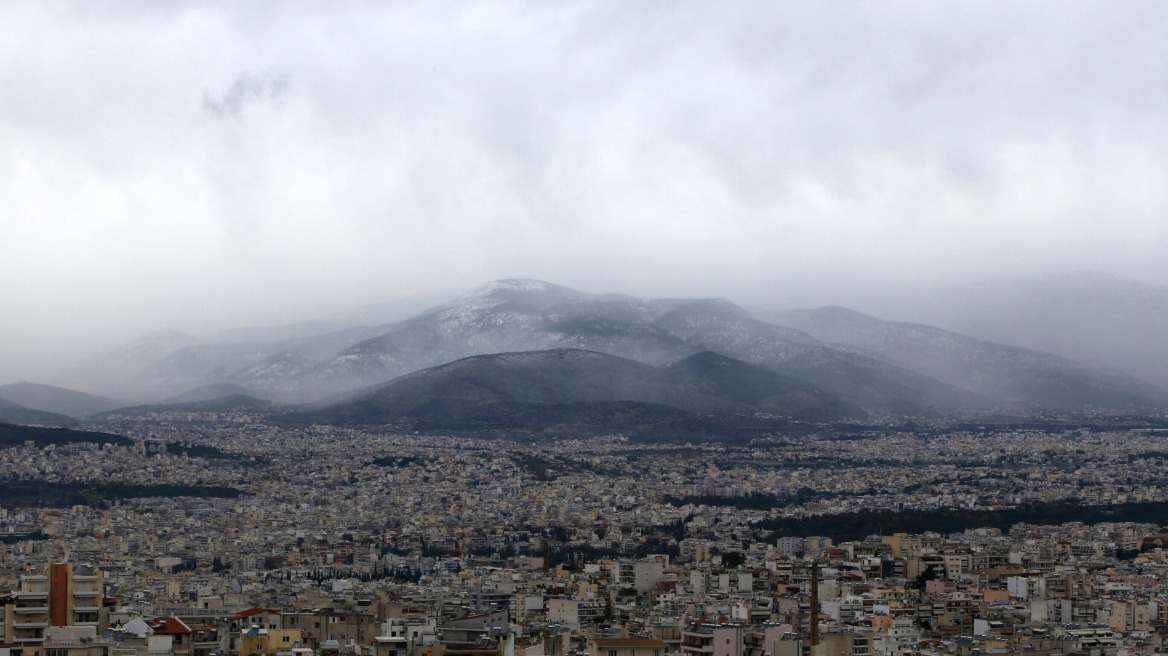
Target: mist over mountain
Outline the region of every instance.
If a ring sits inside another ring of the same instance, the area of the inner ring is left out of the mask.
[[[199,387],[161,401],[159,405],[171,405],[204,402],[228,397],[243,396],[250,396],[247,388],[230,383],[215,383]]]
[[[308,338],[346,328],[347,326],[337,323],[315,322],[298,323],[300,324],[264,326],[247,326],[215,331],[206,336],[208,341],[226,343],[258,343],[291,341]]]
[[[362,326],[338,326],[334,324],[314,323],[283,327],[244,328],[216,333],[203,338],[176,331],[163,331],[148,334],[122,347],[90,359],[75,369],[67,378],[74,385],[83,389],[98,390],[140,402],[169,402],[172,398],[214,385],[234,385],[234,392],[270,390],[272,396],[295,396],[299,386],[296,377],[320,361],[355,343],[379,333],[381,329]]]
[[[1164,406],[1168,400],[1168,391],[1107,366],[1081,362],[1031,349],[998,344],[919,324],[888,322],[841,307],[826,307],[813,310],[774,311],[765,315],[772,321],[799,328],[825,342],[857,348],[876,358],[946,383],[976,392],[987,397],[1027,407],[1067,410],[1094,408],[1113,409],[1147,409]]]
[[[123,401],[55,386],[25,382],[20,382],[0,386],[0,397],[30,409],[76,417],[83,416],[126,405]]]
[[[78,386],[148,404],[194,402],[239,395],[299,404],[339,399],[412,373],[475,356],[570,349],[610,355],[657,369],[707,351],[790,381],[789,395],[813,404],[820,394],[851,407],[893,412],[1082,410],[1139,411],[1165,406],[1168,392],[1123,368],[996,342],[922,324],[888,322],[843,308],[829,307],[816,310],[747,310],[724,299],[643,299],[621,294],[591,294],[543,281],[498,280],[402,321],[376,326],[348,326],[335,322],[244,329],[202,337],[177,332],[157,333],[89,361],[80,370]],[[669,405],[661,399],[632,395],[620,401]],[[715,390],[713,380],[702,381],[707,390]]]
[[[961,389],[851,350],[819,342],[806,333],[755,319],[744,310],[725,301],[700,301],[686,304],[663,316],[657,323],[694,345],[797,377],[866,407],[884,409],[986,409],[993,406],[993,402],[970,391]]]
[[[1001,278],[945,287],[904,298],[895,311],[898,316],[986,340],[1044,351],[1077,360],[1100,362],[1163,387],[1168,387],[1168,340],[1164,337],[1168,322],[1168,288],[1127,279],[1095,271],[1081,271],[1067,274]]]
[[[71,375],[82,381],[89,375],[102,382],[133,377],[161,359],[182,348],[192,346],[200,342],[195,336],[175,330],[160,330],[147,333],[132,341],[111,350],[94,356],[79,365]]]

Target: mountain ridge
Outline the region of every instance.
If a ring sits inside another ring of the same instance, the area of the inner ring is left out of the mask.
[[[711,416],[751,416],[761,410],[807,419],[834,419],[864,416],[863,412],[810,385],[716,354],[700,353],[661,368],[607,354],[576,349],[555,349],[472,356],[401,376],[350,401],[317,410],[285,416],[282,421],[293,423],[324,423],[378,425],[403,423],[414,429],[540,429],[568,425],[599,430],[642,428],[684,419]],[[721,370],[721,378],[707,375],[712,366]]]

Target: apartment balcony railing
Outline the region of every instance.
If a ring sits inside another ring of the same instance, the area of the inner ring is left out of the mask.
[[[47,627],[49,623],[47,619],[42,621],[38,620],[30,620],[27,618],[20,618],[12,624],[15,629],[34,629]]]

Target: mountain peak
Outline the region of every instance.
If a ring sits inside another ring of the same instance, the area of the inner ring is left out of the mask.
[[[439,312],[460,314],[476,314],[498,310],[543,311],[559,307],[564,304],[589,299],[591,296],[572,289],[533,279],[502,279],[488,283],[439,308]]]
[[[566,288],[543,281],[535,279],[499,279],[488,283],[487,287],[497,289],[509,289],[519,291],[548,291],[554,289],[566,289]]]
[[[535,279],[499,279],[488,282],[465,295],[465,297],[488,297],[503,294],[531,294],[535,295],[546,294],[568,294],[581,295],[581,293],[567,287]]]

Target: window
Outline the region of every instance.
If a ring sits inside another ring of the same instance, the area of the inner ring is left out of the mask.
[[[617,656],[617,650],[613,649],[609,649],[611,650],[607,650],[607,656]]]
[[[283,643],[288,643],[291,641],[289,635],[285,635],[281,638]]]

